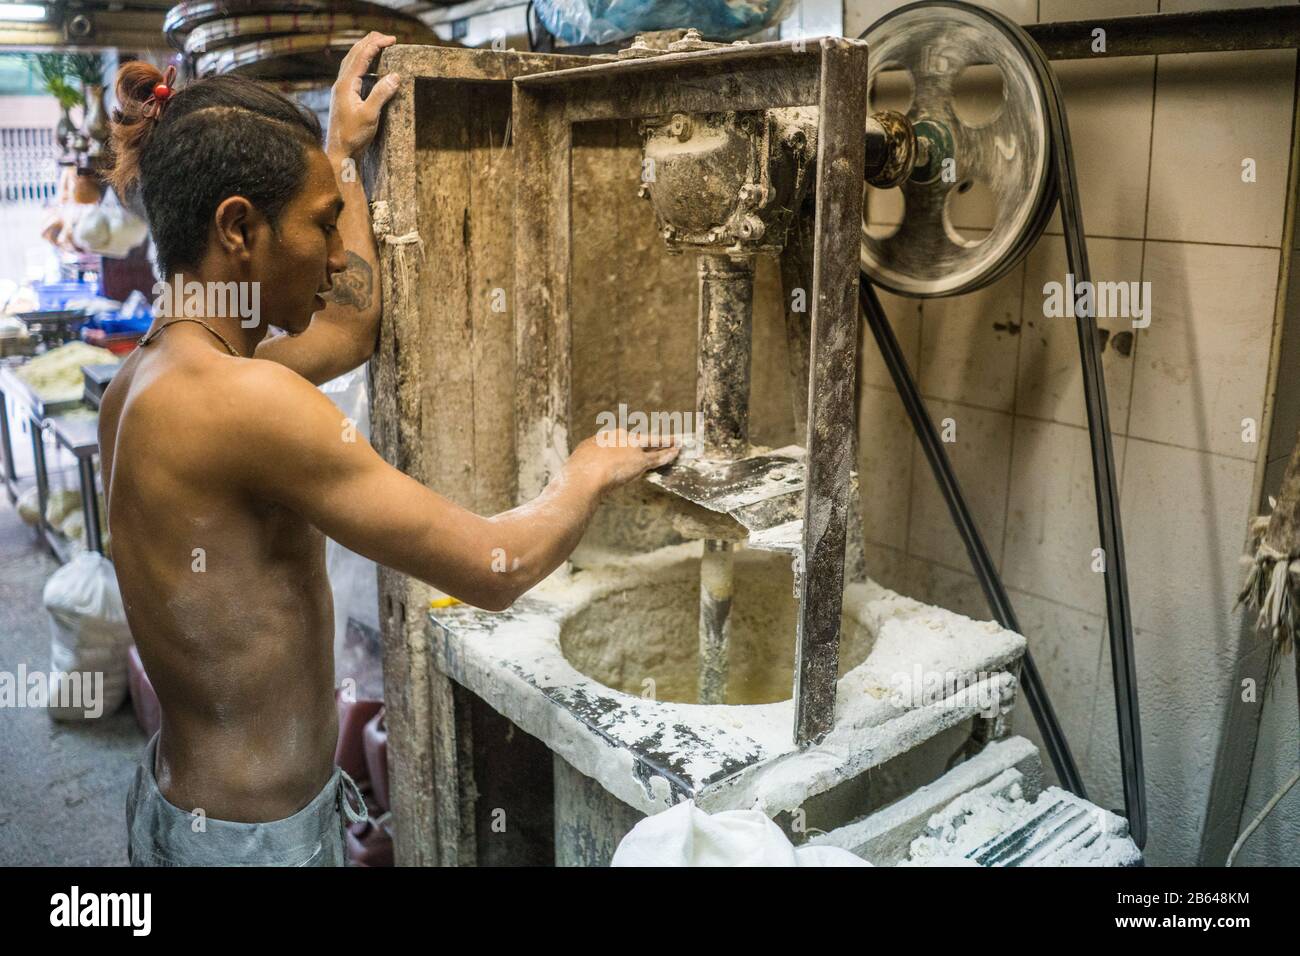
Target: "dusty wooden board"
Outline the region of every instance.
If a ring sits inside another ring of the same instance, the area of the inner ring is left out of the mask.
[[[524,500],[536,497],[559,471],[569,451],[571,358],[569,285],[571,276],[571,126],[563,119],[563,101],[535,93],[515,83],[513,102],[516,176],[515,235],[516,301],[515,326],[516,355],[515,398],[519,497]]]
[[[813,262],[813,226],[815,218],[815,179],[812,187],[805,199],[803,207],[798,211],[788,232],[786,244],[780,257],[781,288],[786,340],[796,442],[806,445],[807,411],[806,393],[810,377],[811,314],[809,301],[812,288]]]
[[[606,62],[596,66],[553,71],[554,80],[536,76],[524,78],[515,86],[535,96],[560,93],[556,100],[568,99],[562,93],[580,83],[583,95],[564,104],[563,111],[566,122],[577,123],[601,119],[630,118],[677,111],[693,113],[764,109],[817,103],[819,48],[812,46],[803,51],[793,51],[791,45],[779,42],[663,56],[640,61]],[[750,82],[739,84],[735,75],[743,67]]]
[[[589,58],[550,54],[439,47],[411,44],[399,44],[384,50],[377,71],[380,75],[396,71],[404,76],[429,82],[492,81],[508,84],[517,77],[559,69],[566,69],[589,64]]]
[[[509,80],[516,75],[573,64],[575,58],[398,45],[383,52],[378,72],[399,72],[406,80],[390,104],[366,164],[380,247],[384,315],[372,371],[372,443],[391,464],[463,505],[485,511],[499,510],[513,500],[513,450],[493,391],[513,373],[508,316],[470,307],[489,288],[510,288],[512,182],[501,170],[504,120],[509,116]],[[461,809],[469,803],[473,781],[465,778],[468,719],[452,682],[432,668],[422,619],[433,591],[421,582],[381,568],[379,575],[381,629],[385,645],[385,687],[397,862],[408,866],[473,862],[473,818]],[[388,242],[415,235],[420,242]]]
[[[802,745],[821,739],[833,726],[850,480],[856,448],[854,440],[857,324],[858,236],[860,231],[864,153],[861,117],[866,116],[867,52],[865,45],[826,38],[821,43],[818,145],[814,242],[808,427],[807,488],[803,526],[804,586],[801,591],[795,686],[796,712],[795,739]]]

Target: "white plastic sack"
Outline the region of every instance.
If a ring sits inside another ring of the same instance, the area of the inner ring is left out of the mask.
[[[383,699],[382,661],[378,648],[365,641],[356,641],[357,629],[349,630],[348,624],[351,619],[373,634],[379,630],[377,568],[374,562],[345,548],[333,539],[327,539],[326,555],[327,569],[334,600],[336,685],[352,692],[356,699]],[[367,368],[362,366],[323,384],[320,388],[353,424],[359,438],[369,440],[369,422]]]
[[[45,517],[47,523],[53,527],[59,527],[67,517],[81,506],[80,491],[73,489],[51,489],[48,496]]]
[[[82,212],[72,229],[74,241],[82,249],[100,255],[119,259],[124,258],[136,247],[146,240],[149,234],[147,222],[122,205],[113,191],[109,190],[99,203]]]
[[[612,866],[693,867],[730,866],[871,866],[868,862],[843,849],[821,846],[796,848],[774,822],[757,810],[722,811],[711,815],[697,808],[693,801],[687,801],[638,822],[620,843],[611,862]]]
[[[17,513],[24,523],[34,526],[38,524],[40,514],[39,501],[39,489],[33,486],[19,495],[16,504]]]
[[[70,542],[81,543],[85,535],[85,526],[84,511],[74,510],[67,515],[58,526],[59,534]]]
[[[105,556],[86,550],[73,558],[48,579],[42,598],[51,620],[50,715],[59,720],[83,720],[112,714],[128,695],[128,653],[131,639],[113,565]]]

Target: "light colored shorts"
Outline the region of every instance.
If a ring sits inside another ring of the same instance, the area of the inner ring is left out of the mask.
[[[155,733],[135,774],[127,799],[128,856],[132,866],[248,866],[325,867],[346,865],[346,828],[349,823],[367,820],[365,801],[353,779],[339,767],[319,794],[294,815],[277,821],[250,823],[217,820],[177,807],[166,800],[157,785],[154,770],[158,737]]]

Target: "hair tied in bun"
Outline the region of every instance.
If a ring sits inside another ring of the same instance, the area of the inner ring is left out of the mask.
[[[142,114],[145,118],[156,119],[160,117],[162,109],[168,100],[175,92],[173,86],[175,81],[176,69],[174,65],[169,65],[162,77],[161,81],[154,86],[150,95],[143,103]]]

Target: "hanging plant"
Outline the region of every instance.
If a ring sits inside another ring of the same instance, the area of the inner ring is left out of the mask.
[[[42,85],[46,92],[54,96],[65,113],[74,107],[84,105],[83,91],[73,82],[78,76],[73,67],[72,55],[60,53],[40,53],[32,55],[32,60],[41,79]]]
[[[103,55],[96,53],[76,53],[67,55],[69,72],[79,80],[83,94],[88,87],[95,86],[104,87],[104,64]]]

